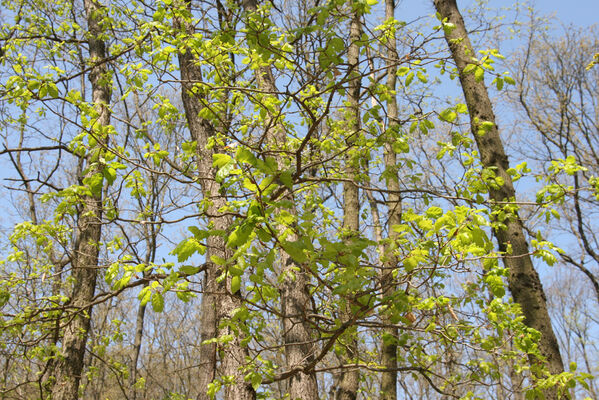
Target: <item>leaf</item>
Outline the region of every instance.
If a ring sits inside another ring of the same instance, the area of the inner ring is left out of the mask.
[[[340,52],[344,51],[345,47],[345,43],[342,38],[337,37],[333,37],[327,44],[327,54],[332,56],[335,55],[339,54]],[[330,53],[329,51],[330,48]]]
[[[431,218],[435,218],[436,219],[443,215],[443,211],[440,207],[432,206],[434,207],[430,207],[426,212],[426,216]]]
[[[497,90],[499,91],[502,90],[504,82],[505,81],[501,78],[496,78],[495,81]]]
[[[302,263],[307,262],[307,257],[304,253],[304,247],[302,242],[298,240],[293,242],[287,241],[283,241],[281,244],[286,253],[293,259],[297,262]]]
[[[224,266],[226,264],[226,260],[220,257],[215,255],[211,255],[210,258],[211,261],[215,264],[220,266]]]
[[[232,157],[226,154],[213,154],[213,166],[216,168],[221,168],[232,161]]]
[[[499,298],[503,297],[505,294],[505,290],[504,283],[501,277],[494,274],[489,274],[483,279],[487,284],[493,295]]]
[[[229,236],[227,241],[227,245],[231,248],[237,248],[242,246],[246,244],[252,232],[253,232],[254,224],[249,223],[246,221],[236,228]]]
[[[283,171],[279,176],[280,181],[288,188],[291,189],[293,189],[293,182],[292,175],[290,171]]]
[[[152,298],[151,301],[152,307],[155,312],[162,312],[164,308],[164,299],[162,293],[157,291],[152,294]]]
[[[451,123],[455,121],[457,117],[457,113],[453,110],[449,108],[450,109],[446,109],[439,114],[439,119],[443,121]]]
[[[216,182],[220,183],[224,181],[224,180],[231,172],[234,168],[235,166],[233,162],[231,161],[221,167],[217,172],[217,173],[215,177]]]
[[[515,81],[512,77],[508,76],[504,76],[504,78],[503,78],[505,82],[511,85],[515,85],[516,82]]]
[[[233,276],[231,280],[231,293],[235,294],[235,293],[239,292],[241,284],[241,276]]]
[[[475,76],[475,80],[478,82],[480,82],[484,80],[484,70],[482,67],[478,66],[477,67],[474,72]]]
[[[465,73],[469,73],[473,71],[478,66],[475,64],[469,64],[464,68],[463,72]]]
[[[239,147],[241,148],[238,148],[236,153],[236,157],[235,157],[238,162],[246,163],[255,166],[257,161],[255,156],[254,155],[249,149],[243,147]]]
[[[84,184],[86,184],[89,188],[93,196],[98,197],[100,196],[102,191],[103,185],[103,181],[104,175],[101,173],[97,173],[89,177],[85,178],[84,180]]]
[[[105,167],[102,172],[104,177],[107,181],[109,185],[112,185],[116,178],[116,170],[113,168],[109,167]]]
[[[200,268],[201,267],[189,265],[184,265],[179,268],[179,270],[180,272],[186,275],[193,275],[199,272]]]
[[[205,247],[201,244],[194,238],[188,238],[184,240],[172,250],[171,254],[177,256],[178,262],[184,262],[190,258],[193,254],[197,253],[204,254],[205,252]]]

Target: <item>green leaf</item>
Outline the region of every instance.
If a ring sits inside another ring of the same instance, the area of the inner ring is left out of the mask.
[[[103,173],[97,173],[89,177],[85,178],[83,182],[88,186],[93,196],[98,197],[100,196],[102,191],[103,185],[103,181],[104,177]]]
[[[210,255],[210,260],[215,264],[220,266],[224,266],[226,264],[226,260],[218,256],[214,255],[212,255],[211,257]]]
[[[455,121],[457,117],[457,113],[454,110],[449,108],[450,109],[446,109],[439,114],[439,119],[443,121],[451,123]]]
[[[180,272],[187,275],[193,275],[199,272],[200,268],[201,267],[189,265],[184,265],[179,268],[179,270]]]
[[[280,181],[288,188],[291,189],[293,189],[293,185],[292,174],[290,171],[283,171],[279,176]]]
[[[197,253],[204,254],[205,252],[205,247],[194,238],[188,238],[184,240],[172,250],[171,254],[177,256],[178,262],[183,262],[190,258],[193,254]]]
[[[235,157],[238,162],[246,163],[255,166],[257,161],[255,156],[254,155],[249,149],[243,147],[239,147],[236,153],[236,157]]]
[[[239,292],[241,285],[241,276],[233,276],[231,280],[231,292],[234,294],[238,292]]]
[[[483,279],[487,284],[493,295],[499,298],[503,297],[505,294],[505,290],[504,283],[501,277],[494,274],[489,274]]]
[[[105,167],[102,172],[104,177],[107,181],[109,185],[112,185],[116,178],[116,170],[113,168],[109,167]]]
[[[504,80],[503,79],[498,77],[498,78],[495,79],[496,87],[498,91],[502,90],[504,82]]]
[[[281,244],[286,253],[293,259],[297,262],[302,263],[307,262],[307,257],[304,253],[304,244],[299,240],[293,242],[287,241],[283,241]]]
[[[255,391],[257,391],[261,384],[262,380],[262,375],[259,373],[252,373],[251,378],[251,383],[254,390]]]
[[[430,207],[426,212],[426,216],[430,218],[434,218],[436,219],[443,215],[443,211],[440,207],[432,206],[434,207]]]
[[[228,238],[227,245],[231,248],[237,248],[242,246],[246,244],[252,232],[253,232],[254,224],[249,223],[245,222],[239,226],[230,234]]]
[[[226,154],[213,154],[213,166],[216,168],[221,168],[227,164],[231,163],[232,159],[232,157]]]
[[[162,312],[164,308],[164,300],[163,296],[161,292],[153,292],[151,301],[152,307],[155,312]]]
[[[332,55],[336,55],[345,50],[345,44],[344,40],[338,37],[333,37],[327,44],[327,54]],[[329,48],[331,52],[329,54]]]
[[[478,66],[477,67],[474,72],[475,76],[475,80],[478,82],[480,82],[484,80],[484,70],[482,67]]]
[[[475,70],[476,67],[477,69],[477,65],[475,64],[469,64],[464,68],[463,72],[465,73],[469,73]]]
[[[224,180],[231,172],[234,168],[235,166],[233,162],[232,161],[224,165],[218,170],[216,175],[215,178],[216,182],[220,183],[224,181]]]

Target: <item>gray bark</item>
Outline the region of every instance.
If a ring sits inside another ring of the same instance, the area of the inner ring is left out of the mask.
[[[351,79],[348,86],[348,101],[350,105],[348,115],[351,121],[346,141],[350,149],[360,132],[360,117],[359,102],[360,96],[359,47],[358,42],[361,36],[361,28],[360,15],[354,11],[350,25],[350,42],[348,50],[348,63],[351,70],[350,75]],[[343,185],[344,213],[343,220],[344,233],[350,236],[359,234],[359,212],[360,208],[358,188],[354,182],[359,169],[359,157],[352,155],[350,150],[345,161],[346,180]],[[359,370],[353,366],[342,369],[337,390],[335,394],[335,400],[356,400],[359,387]],[[345,353],[342,357],[344,364],[354,364],[358,356],[357,328],[351,325],[346,331],[341,339],[344,343]],[[342,319],[346,321],[354,318],[349,304],[347,304],[342,312]]]
[[[89,331],[92,309],[90,305],[95,291],[98,266],[99,243],[101,238],[102,195],[99,193],[83,196],[78,218],[76,241],[72,263],[73,290],[68,306],[75,314],[64,328],[61,356],[55,367],[55,381],[52,387],[52,400],[77,400],[84,363],[85,349]],[[108,107],[111,96],[111,87],[102,81],[107,71],[105,64],[97,62],[105,59],[106,53],[105,44],[100,38],[102,31],[98,21],[99,5],[91,0],[84,0],[84,4],[90,36],[89,43],[90,63],[98,63],[90,70],[89,77],[92,88],[92,100],[98,116],[96,122],[97,126],[107,126],[110,122],[110,111]],[[85,177],[90,177],[101,171],[101,165],[93,164],[90,155],[87,160],[88,168]],[[108,140],[96,131],[92,131],[89,135],[94,135],[99,143]],[[99,149],[90,149],[90,153]]]
[[[239,293],[230,293],[230,278],[218,283],[217,278],[222,272],[220,267],[211,261],[212,255],[227,260],[233,255],[227,247],[224,237],[211,235],[207,240],[206,260],[207,264],[204,279],[204,287],[201,304],[201,326],[200,343],[224,335],[234,335],[235,339],[222,348],[221,366],[223,375],[234,376],[234,383],[225,387],[225,400],[254,400],[256,395],[250,383],[245,382],[241,369],[248,354],[247,349],[240,345],[240,340],[229,327],[219,328],[219,322],[230,317],[235,309],[241,307],[242,301]],[[216,134],[215,127],[207,120],[198,116],[203,107],[200,97],[192,92],[193,82],[202,82],[201,68],[194,62],[193,51],[189,50],[179,53],[179,62],[182,84],[182,99],[188,124],[192,138],[197,142],[197,165],[198,179],[205,199],[211,199],[205,213],[210,216],[210,223],[215,230],[229,231],[232,224],[231,216],[221,215],[219,211],[226,204],[226,198],[220,194],[220,185],[215,179],[216,171],[212,164],[212,155],[217,152],[217,148],[208,148],[208,140]],[[207,390],[209,385],[217,376],[217,344],[202,344],[200,351],[200,363],[198,381],[200,392],[198,399],[208,400]],[[174,24],[183,33],[190,36],[194,34],[194,26],[188,21],[176,18]],[[191,12],[191,2],[186,2],[187,7]]]
[[[314,333],[307,316],[311,307],[311,300],[308,287],[309,277],[307,266],[294,261],[285,251],[281,250],[279,256],[284,278],[281,289],[282,322],[285,358],[289,370],[298,369],[314,360]],[[290,400],[318,400],[318,386],[315,372],[299,370],[288,379],[288,392]],[[276,116],[269,115],[266,122],[266,140],[277,149],[285,148],[286,138],[285,128],[276,121]],[[257,69],[257,80],[260,90],[266,93],[275,94],[277,90],[272,72],[268,66]],[[246,10],[250,12],[256,9],[258,1],[250,0],[245,3]],[[293,242],[299,239],[295,232],[290,232],[286,237],[287,241]],[[278,168],[284,168],[284,161],[281,156],[277,156]],[[284,199],[294,202],[292,192],[286,192]],[[297,211],[293,208],[288,211],[295,215]],[[284,226],[280,226],[279,230],[288,229]]]
[[[397,400],[397,345],[395,341],[381,340],[381,366],[385,369],[381,377],[381,400]],[[399,182],[397,172],[394,172],[388,179],[387,188],[389,192],[387,201],[389,238],[394,239],[398,234],[390,227],[401,223],[401,198],[399,194]],[[387,102],[388,124],[387,128],[391,136],[385,146],[384,160],[386,169],[393,171],[397,168],[397,159],[396,154],[392,147],[394,130],[398,128],[398,108],[396,95],[392,95],[391,99]],[[397,267],[397,258],[392,255],[393,249],[386,245],[385,254],[385,260],[380,276],[383,297],[391,294],[397,289],[397,285],[393,284],[393,269]],[[387,87],[393,94],[396,89],[398,54],[395,32],[391,32],[387,45]],[[386,319],[382,318],[387,324],[382,333],[389,338],[398,338],[398,329]],[[389,20],[395,17],[395,0],[385,0],[385,19]]]
[[[434,3],[437,10],[443,18],[455,25],[454,29],[445,31],[445,37],[457,66],[461,84],[470,115],[472,132],[479,150],[482,164],[486,168],[493,168],[497,176],[502,177],[505,183],[498,187],[489,187],[489,195],[492,202],[497,203],[508,201],[515,201],[515,191],[511,177],[507,173],[509,163],[499,133],[489,95],[483,81],[477,82],[473,73],[464,73],[464,70],[475,54],[468,36],[463,19],[459,11],[455,0],[435,0]],[[524,233],[523,224],[517,213],[514,217],[504,221],[506,229],[495,229],[494,233],[498,241],[500,251],[505,252],[509,243],[512,248],[512,255],[505,255],[503,262],[509,270],[508,285],[515,301],[521,305],[527,326],[535,329],[541,333],[538,347],[542,356],[546,358],[546,366],[552,374],[562,373],[564,369],[557,340],[553,330],[548,312],[544,291],[538,274],[533,266],[528,245]],[[484,134],[478,134],[481,124],[486,121],[492,122],[494,126]],[[551,389],[544,392],[547,398],[558,398],[557,389]]]

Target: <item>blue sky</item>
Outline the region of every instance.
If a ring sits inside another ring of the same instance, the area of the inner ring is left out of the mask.
[[[535,5],[537,9],[541,10],[546,14],[554,14],[560,20],[566,24],[572,24],[580,26],[589,26],[593,24],[599,23],[599,0],[570,0],[566,1],[560,0],[537,0]]]
[[[527,1],[543,14],[547,16],[553,15],[565,24],[573,24],[581,26],[589,26],[599,22],[599,0],[532,0]],[[410,17],[421,16],[425,13],[433,14],[433,9],[432,0],[399,0],[399,4],[397,18],[401,20],[410,20]],[[490,6],[499,8],[513,5],[517,0],[489,0]],[[476,0],[457,0],[459,8],[463,10],[474,5]],[[520,0],[521,4],[525,2]]]

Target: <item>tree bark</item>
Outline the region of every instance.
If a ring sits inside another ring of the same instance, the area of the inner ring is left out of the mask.
[[[387,129],[389,136],[385,148],[384,160],[386,169],[394,172],[388,175],[387,186],[389,192],[386,204],[388,211],[388,234],[390,239],[395,239],[398,234],[391,228],[401,223],[401,213],[402,209],[398,176],[397,171],[397,158],[392,146],[398,127],[398,107],[395,92],[396,88],[398,56],[396,47],[397,43],[394,27],[387,42],[387,88],[392,94],[387,103],[388,125]],[[385,369],[381,377],[381,400],[397,400],[397,346],[398,330],[386,317],[382,321],[388,325],[383,330],[383,338],[381,342],[381,366]],[[380,279],[383,297],[390,295],[397,290],[397,285],[393,284],[393,271],[397,266],[397,259],[393,254],[393,246],[386,246],[385,257],[380,275]],[[385,0],[385,17],[387,21],[395,18],[395,0]]]
[[[503,178],[505,183],[498,187],[489,187],[489,195],[492,202],[496,203],[515,200],[515,192],[512,180],[508,173],[509,163],[501,140],[487,89],[483,81],[477,82],[473,73],[464,73],[466,66],[472,62],[472,58],[475,54],[468,36],[463,19],[459,11],[455,0],[434,0],[435,7],[441,16],[454,25],[454,29],[445,29],[445,37],[457,67],[461,84],[471,118],[471,129],[477,145],[483,166],[494,170],[497,176]],[[546,299],[539,276],[533,266],[527,241],[524,234],[523,223],[516,212],[515,217],[505,220],[505,229],[494,229],[494,233],[499,243],[499,249],[505,253],[509,244],[514,252],[504,256],[503,261],[509,271],[508,284],[515,301],[521,305],[526,325],[542,333],[538,345],[541,355],[545,357],[548,370],[553,374],[562,373],[564,369],[557,340],[553,330],[547,308]],[[544,391],[547,398],[559,398],[555,388]],[[478,133],[486,120],[494,125],[483,134]]]
[[[233,255],[226,246],[225,237],[212,235],[207,238],[206,261],[207,265],[204,278],[204,288],[201,304],[201,326],[200,343],[225,335],[233,335],[235,339],[222,348],[221,366],[223,375],[234,377],[233,384],[225,386],[225,400],[254,400],[256,395],[250,383],[245,382],[241,369],[248,354],[247,349],[240,345],[240,338],[227,326],[219,328],[220,321],[230,318],[233,311],[241,306],[242,300],[239,293],[230,293],[230,278],[217,283],[217,278],[222,272],[220,267],[211,261],[212,255],[227,260]],[[182,99],[192,139],[197,142],[197,159],[198,179],[205,199],[211,199],[205,213],[210,216],[211,229],[228,232],[232,224],[231,216],[221,215],[219,210],[226,205],[226,198],[220,194],[221,185],[215,180],[216,170],[212,165],[212,155],[218,151],[217,147],[209,148],[208,143],[211,137],[216,135],[215,127],[207,120],[199,116],[204,106],[198,95],[193,93],[194,82],[202,82],[201,69],[195,62],[191,48],[178,54],[182,85]],[[208,400],[208,385],[217,378],[217,343],[201,345],[198,384],[200,391],[198,399]],[[174,21],[175,27],[191,38],[195,30],[190,20],[178,15]],[[180,2],[191,12],[191,1]]]
[[[359,167],[359,156],[352,154],[351,148],[360,134],[360,111],[359,106],[360,94],[359,51],[360,51],[358,42],[361,37],[361,29],[360,14],[354,10],[350,24],[350,42],[348,50],[348,62],[350,70],[350,79],[348,90],[348,99],[349,105],[348,116],[350,120],[348,136],[346,141],[349,148],[347,152],[345,171],[347,179],[343,185],[344,212],[343,221],[344,232],[349,238],[359,234],[359,214],[360,210],[358,186],[354,183]],[[335,400],[356,400],[359,387],[359,370],[354,367],[342,369],[338,387],[335,396]],[[357,329],[355,325],[348,328],[340,340],[344,340],[345,353],[342,358],[344,364],[354,364],[358,354]],[[354,317],[348,301],[341,313],[344,322]]]
[[[83,196],[78,218],[76,242],[72,263],[73,290],[68,306],[74,310],[76,316],[65,326],[62,341],[62,356],[55,365],[55,381],[52,387],[52,400],[77,400],[84,363],[85,350],[91,318],[92,308],[90,304],[94,296],[98,266],[99,245],[101,237],[102,196],[101,192]],[[103,82],[107,72],[106,64],[97,62],[106,58],[105,42],[99,38],[103,32],[98,20],[100,9],[98,3],[91,0],[84,0],[84,4],[90,37],[89,41],[90,63],[99,63],[90,70],[89,78],[92,89],[92,100],[98,116],[93,126],[104,127],[110,124],[109,102],[111,98],[111,88],[109,83]],[[87,178],[101,172],[101,165],[93,161],[93,153],[100,150],[100,144],[91,149],[87,160],[88,170],[83,178]],[[107,140],[104,133],[92,128],[90,134],[100,143]]]
[[[281,250],[279,256],[282,269],[282,273],[285,278],[282,283],[281,292],[282,322],[284,347],[287,369],[292,370],[306,364],[310,364],[314,358],[314,333],[307,316],[311,307],[311,300],[308,287],[309,275],[306,266],[294,261],[285,251]],[[318,387],[315,371],[298,371],[289,378],[288,385],[288,393],[290,400],[318,400]],[[268,114],[265,126],[270,131],[266,133],[266,141],[274,146],[276,150],[284,148],[286,141],[286,128],[275,120],[279,110],[275,110],[275,115]],[[259,88],[262,92],[274,95],[277,91],[272,70],[268,67],[257,68],[256,75]],[[258,4],[256,0],[250,0],[245,2],[246,11],[250,12],[255,11]],[[299,240],[295,231],[288,231],[285,240],[291,242]],[[276,156],[279,169],[284,168],[285,162],[281,156]],[[283,198],[295,204],[292,193],[288,191]],[[296,216],[296,208],[291,208],[289,212]],[[286,226],[279,226],[278,230],[289,230]]]

